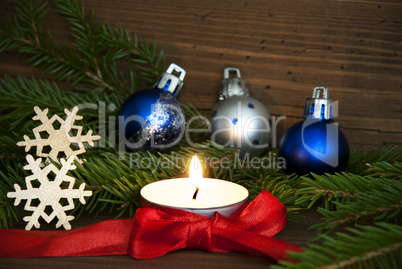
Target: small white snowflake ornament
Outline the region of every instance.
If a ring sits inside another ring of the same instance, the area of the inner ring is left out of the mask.
[[[32,155],[27,155],[28,165],[22,167],[26,170],[31,170],[33,174],[25,178],[27,189],[23,191],[18,184],[14,184],[15,192],[6,193],[8,198],[16,198],[14,204],[17,205],[23,200],[27,200],[24,209],[28,211],[33,211],[33,215],[24,217],[23,220],[28,222],[25,229],[29,230],[34,226],[39,229],[40,228],[39,217],[41,217],[49,224],[55,217],[59,218],[55,228],[62,226],[67,230],[71,229],[70,221],[74,219],[75,216],[67,215],[66,211],[74,209],[73,199],[78,199],[82,204],[86,204],[84,197],[93,195],[91,191],[85,191],[85,183],[82,183],[78,189],[74,189],[75,178],[67,175],[68,171],[77,168],[73,163],[75,156],[71,156],[66,160],[60,158],[61,166],[60,171],[53,163],[49,164],[42,169],[41,166],[41,157],[35,160]],[[64,198],[67,202],[66,206],[62,206],[59,201]],[[49,216],[45,210],[49,206],[53,209]],[[31,205],[33,200],[39,200],[39,206]],[[36,180],[40,183],[37,187],[32,185]],[[51,175],[53,172],[55,176],[53,181]]]
[[[68,118],[64,120],[57,115],[54,115],[49,119],[47,115],[48,111],[47,108],[42,111],[38,106],[34,106],[34,110],[37,114],[31,119],[42,121],[41,125],[36,127],[32,130],[36,139],[32,140],[26,135],[24,135],[24,140],[17,143],[18,146],[25,146],[25,151],[28,152],[32,146],[37,146],[36,155],[39,157],[49,157],[56,162],[59,153],[64,153],[67,159],[72,156],[81,163],[82,163],[76,156],[85,152],[85,148],[83,143],[87,142],[90,146],[94,146],[94,141],[99,140],[101,137],[97,135],[92,135],[92,130],[89,130],[86,135],[82,135],[83,126],[74,125],[75,121],[84,118],[81,116],[77,115],[78,107],[74,107],[71,112],[67,109],[63,110]]]

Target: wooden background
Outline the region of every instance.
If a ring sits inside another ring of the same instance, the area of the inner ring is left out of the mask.
[[[122,26],[132,33],[137,33],[140,40],[155,42],[164,49],[167,65],[172,61],[187,71],[181,102],[191,102],[207,116],[217,101],[224,67],[238,67],[248,83],[251,96],[261,101],[273,115],[288,117],[278,125],[278,140],[289,127],[302,118],[305,99],[311,97],[314,86],[329,86],[331,100],[339,100],[339,116],[336,120],[346,135],[352,148],[369,149],[402,143],[402,2],[398,0],[371,1],[323,0],[239,1],[181,0],[177,1],[147,0],[85,0],[87,11],[94,9],[97,22],[104,21],[116,27]],[[134,268],[189,268],[265,268],[274,261],[261,256],[235,253],[214,254],[195,251],[177,251],[157,259],[138,261],[125,256],[111,257],[56,258],[42,259],[0,259],[0,268],[79,268]],[[27,59],[15,53],[2,53],[0,57],[0,74],[33,76],[48,78],[45,74],[23,63]],[[307,213],[306,223],[290,223],[277,237],[304,247],[312,233],[306,232],[309,226],[319,221],[318,213],[312,211]],[[45,30],[50,30],[56,40],[64,41],[69,40],[69,27],[65,20],[52,9],[45,19]],[[0,0],[0,15],[14,14],[15,3],[11,0]],[[102,218],[94,220],[84,216],[73,227],[99,222]],[[112,216],[103,216],[106,220]]]
[[[240,68],[243,77],[247,80],[251,96],[261,101],[273,115],[288,117],[279,123],[277,135],[278,142],[287,129],[302,118],[305,99],[311,97],[314,86],[328,86],[331,100],[339,100],[339,116],[336,120],[346,135],[352,148],[369,149],[402,143],[402,2],[398,0],[370,1],[324,0],[239,1],[181,0],[174,1],[152,0],[143,1],[136,0],[86,0],[85,4],[88,12],[94,9],[97,22],[104,21],[116,27],[122,26],[133,34],[137,32],[139,39],[157,43],[159,48],[163,48],[166,56],[166,68],[172,61],[187,71],[181,102],[191,102],[207,116],[217,101],[224,67]],[[0,74],[46,76],[40,72],[24,64],[26,58],[12,53],[4,54],[0,58]],[[70,33],[68,24],[53,8],[45,20],[45,30],[50,30],[56,40],[67,41]],[[0,14],[13,14],[15,5],[12,0],[1,0]]]

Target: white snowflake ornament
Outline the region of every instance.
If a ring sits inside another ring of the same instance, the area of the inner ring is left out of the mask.
[[[97,135],[92,135],[92,130],[89,130],[86,135],[82,135],[83,126],[74,125],[75,121],[84,118],[81,116],[77,115],[78,107],[74,107],[71,112],[67,109],[63,110],[68,118],[64,120],[57,115],[54,115],[49,119],[47,115],[48,111],[47,108],[42,111],[38,106],[34,106],[34,110],[37,114],[31,119],[42,121],[41,125],[36,127],[32,130],[36,139],[32,140],[26,135],[24,135],[24,140],[17,143],[18,146],[25,146],[25,151],[28,152],[32,146],[37,146],[36,155],[39,157],[49,157],[56,162],[59,153],[64,153],[67,159],[72,156],[81,163],[82,163],[76,156],[85,152],[85,148],[83,143],[87,142],[90,146],[94,146],[94,141],[99,140],[101,137]]]
[[[74,189],[75,178],[67,175],[68,171],[77,168],[73,163],[75,156],[70,156],[67,160],[61,159],[61,167],[59,171],[53,163],[49,164],[42,169],[41,166],[41,157],[35,160],[32,155],[27,155],[28,165],[22,167],[26,170],[31,170],[33,174],[25,178],[27,189],[23,191],[18,184],[14,184],[15,192],[6,193],[8,198],[15,198],[14,205],[18,205],[23,199],[27,200],[24,209],[28,211],[33,211],[33,215],[24,217],[23,220],[28,222],[25,229],[29,230],[34,226],[39,229],[40,228],[39,217],[41,217],[49,224],[55,217],[59,218],[55,228],[62,226],[67,230],[71,229],[70,221],[74,219],[75,216],[67,215],[66,211],[74,209],[73,199],[77,197],[82,204],[86,203],[84,197],[93,195],[91,191],[85,191],[85,183],[82,183],[78,189]],[[59,201],[64,198],[67,202],[66,206],[62,206]],[[53,209],[49,216],[45,210],[49,206]],[[36,206],[31,204],[33,200],[39,200],[39,205]],[[51,175],[52,174],[55,176],[53,181]],[[39,184],[32,183],[37,180]]]

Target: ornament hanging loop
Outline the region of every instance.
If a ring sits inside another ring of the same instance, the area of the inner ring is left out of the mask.
[[[166,72],[162,74],[162,75],[156,84],[155,87],[163,90],[172,94],[173,95],[177,97],[179,96],[184,83],[183,82],[184,78],[186,74],[186,71],[177,65],[173,63],[172,62]],[[179,74],[179,77],[178,77],[173,73]]]
[[[321,91],[322,93],[322,97],[323,95],[322,99],[328,99],[329,92],[328,91],[328,87],[323,86],[319,86],[314,88],[312,99],[313,98],[319,99],[320,97]]]
[[[245,80],[241,78],[240,70],[238,68],[230,67],[229,67],[224,69],[224,79],[222,80],[221,87],[221,91],[220,95],[219,100],[223,100],[229,97],[236,96],[249,96],[249,94],[248,90],[246,86]],[[234,73],[233,72],[236,74],[235,77],[230,77],[230,73]]]
[[[332,101],[328,98],[329,94],[328,87],[323,86],[319,86],[314,88],[313,94],[311,98],[306,99],[305,107],[304,112],[304,118],[307,119],[307,118],[322,119],[332,120],[333,119],[332,110]],[[321,93],[322,91],[322,98],[320,98]]]
[[[241,78],[241,74],[239,69],[238,68],[230,67],[229,67],[224,69],[224,79],[229,79],[230,73],[231,72],[235,72],[236,74],[236,78]]]

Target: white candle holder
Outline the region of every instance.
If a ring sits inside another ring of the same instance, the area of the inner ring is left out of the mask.
[[[192,184],[190,178],[175,178],[177,179],[162,180],[149,184],[142,188],[140,192],[141,202],[141,207],[148,207],[160,209],[167,208],[171,208],[184,210],[199,214],[208,217],[213,217],[216,211],[222,215],[228,217],[238,210],[248,204],[249,194],[248,190],[244,187],[238,184],[228,181],[209,178],[201,178],[202,184],[196,199],[192,199],[195,190],[189,188]]]

